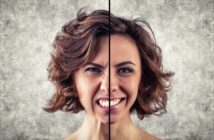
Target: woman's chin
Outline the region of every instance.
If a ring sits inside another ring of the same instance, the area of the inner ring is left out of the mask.
[[[110,117],[110,124],[114,124],[121,121],[122,117],[120,114],[114,114],[116,115],[111,114]]]
[[[103,119],[99,121],[103,124],[114,124],[118,122],[120,120],[115,119],[111,119],[109,123],[109,119],[105,120],[107,119]]]
[[[109,124],[109,120],[107,120],[101,119],[103,120],[99,120],[102,124],[107,125]]]
[[[103,119],[99,119],[101,123],[102,122],[104,124],[110,124],[108,123],[113,124],[114,124],[120,121],[118,120],[120,119],[114,118],[110,118],[110,122],[109,123],[109,119],[105,119],[101,118]]]

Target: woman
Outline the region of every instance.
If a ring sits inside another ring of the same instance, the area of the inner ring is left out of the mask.
[[[84,10],[80,10],[77,15],[77,18],[71,21],[62,27],[62,32],[57,35],[53,45],[54,49],[49,67],[49,78],[54,84],[56,88],[56,92],[49,102],[49,106],[45,110],[49,112],[54,112],[58,110],[69,111],[76,113],[82,110],[85,110],[85,121],[79,129],[64,139],[67,140],[105,140],[109,139],[109,132],[111,140],[139,140],[144,139],[148,140],[159,139],[154,136],[136,127],[130,118],[131,112],[135,111],[141,120],[145,117],[158,112],[162,113],[166,110],[167,92],[170,86],[166,84],[173,73],[162,71],[161,51],[149,34],[141,25],[147,25],[153,34],[152,30],[146,22],[139,20],[129,20],[117,17],[104,10],[99,10],[89,13],[84,12]]]

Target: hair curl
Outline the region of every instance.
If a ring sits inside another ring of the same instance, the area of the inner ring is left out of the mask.
[[[142,74],[141,81],[137,98],[130,111],[136,111],[139,118],[142,119],[146,116],[159,112],[161,114],[166,111],[167,93],[170,88],[170,77],[174,74],[171,72],[164,72],[162,65],[162,56],[160,47],[156,44],[153,32],[148,23],[139,19],[130,20],[114,16],[114,15],[104,10],[96,10],[90,13],[86,13],[82,8],[77,14],[77,18],[69,22],[62,27],[62,31],[56,36],[53,46],[52,58],[48,68],[49,75],[49,79],[55,85],[56,91],[52,98],[49,100],[48,107],[44,108],[47,112],[54,112],[58,110],[69,111],[76,113],[83,109],[78,97],[77,91],[75,89],[75,84],[72,77],[75,71],[77,70],[95,57],[99,50],[99,49],[96,45],[100,37],[116,34],[127,35],[131,37],[136,43],[140,55],[142,67]],[[142,25],[146,25],[152,34],[153,38],[150,35]]]

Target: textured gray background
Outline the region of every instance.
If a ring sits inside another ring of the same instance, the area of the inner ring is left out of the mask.
[[[46,101],[52,94],[54,90],[52,85],[47,80],[47,73],[46,69],[50,58],[51,44],[57,32],[61,26],[75,15],[77,10],[84,6],[88,6],[94,9],[108,9],[108,0],[60,0],[60,4],[55,0],[0,0],[0,86],[0,140],[40,140],[44,139],[51,140],[61,139],[65,135],[79,127],[82,121],[83,113],[74,114],[59,112],[52,114],[48,114],[41,109],[46,103]],[[137,17],[142,17],[149,22],[155,33],[157,41],[163,51],[164,65],[166,69],[172,70],[176,73],[173,80],[173,87],[169,95],[168,108],[168,113],[160,117],[152,116],[140,121],[133,115],[133,120],[139,127],[143,127],[148,131],[163,139],[210,140],[214,137],[214,60],[214,0],[134,0],[132,1],[116,0],[111,2],[112,12],[118,15],[132,18]]]

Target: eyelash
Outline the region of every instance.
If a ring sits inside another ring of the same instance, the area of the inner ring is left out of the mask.
[[[133,69],[126,67],[122,68],[119,68],[117,72],[118,73],[124,75],[125,75],[129,74],[133,72]],[[121,73],[121,71],[122,71],[122,72]],[[124,73],[124,71],[125,71],[125,72]]]
[[[94,73],[101,73],[101,69],[96,67],[88,67],[88,69],[87,67],[85,71],[91,72]]]
[[[118,74],[123,75],[127,75],[133,72],[133,69],[128,67],[122,67],[124,68],[119,68],[117,72]],[[88,67],[88,69],[87,67],[85,71],[88,72],[94,73],[98,74],[102,72],[103,71],[99,68],[95,67]]]

